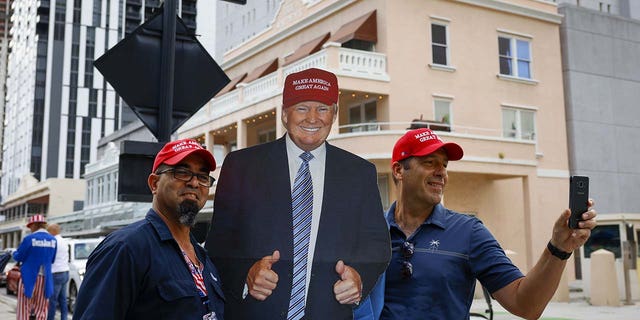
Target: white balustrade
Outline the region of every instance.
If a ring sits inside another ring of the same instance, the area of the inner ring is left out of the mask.
[[[240,94],[239,90],[234,90],[219,97],[214,99],[211,106],[211,120],[219,118],[227,114],[234,112],[236,108],[240,105]]]
[[[301,71],[306,69],[311,68],[327,69],[327,50],[322,50],[317,52],[288,66],[284,67],[283,72],[283,78],[290,74]]]
[[[280,89],[278,85],[277,72],[274,72],[266,76],[258,79],[251,82],[243,89],[244,103],[253,102],[279,93]]]
[[[209,120],[214,120],[239,110],[257,101],[277,95],[281,93],[282,84],[278,82],[278,73],[274,72],[266,76],[262,77],[223,95],[214,99],[211,103],[209,116]],[[343,48],[338,48],[339,64],[336,70],[328,70],[338,74],[368,79],[386,81],[390,80],[386,71],[386,55],[379,53]],[[282,68],[282,78],[292,73],[301,71],[310,68],[329,69],[328,62],[328,50],[322,50]],[[197,123],[201,123],[199,117]]]
[[[357,50],[346,48],[339,48],[339,67],[340,73],[348,75],[379,80],[389,80],[386,70],[386,55],[380,53]]]

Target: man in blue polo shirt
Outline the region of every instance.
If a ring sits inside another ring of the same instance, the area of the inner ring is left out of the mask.
[[[468,319],[477,279],[485,286],[496,300],[512,314],[525,318],[539,318],[557,288],[567,259],[573,251],[585,243],[596,224],[596,212],[591,209],[583,214],[584,221],[580,223],[580,229],[569,229],[567,225],[570,210],[565,210],[554,224],[552,239],[536,264],[525,277],[512,263],[491,233],[477,218],[455,212],[444,207],[441,203],[445,186],[448,180],[447,169],[448,162],[461,159],[464,152],[459,145],[449,142],[445,143],[431,130],[423,128],[409,131],[397,141],[392,153],[392,175],[397,188],[397,202],[392,205],[387,214],[392,244],[392,260],[386,272],[370,296],[362,305],[375,312],[381,312],[376,302],[384,291],[384,303],[380,319]],[[363,310],[356,310],[356,318],[365,319]],[[590,199],[589,206],[594,205]]]
[[[85,277],[79,292],[73,319],[107,320],[112,319],[190,319],[224,320],[224,299],[216,268],[191,233],[197,215],[206,202],[210,188],[216,180],[208,174],[215,170],[216,164],[212,154],[193,139],[182,139],[167,143],[156,156],[147,184],[153,195],[152,205],[144,219],[133,223],[108,235],[91,254],[87,262]]]

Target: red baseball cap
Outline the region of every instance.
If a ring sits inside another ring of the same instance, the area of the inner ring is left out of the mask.
[[[338,100],[338,86],[337,77],[333,73],[323,70],[315,68],[311,68],[295,73],[289,74],[286,78],[284,83],[283,98],[283,109],[304,101],[314,101],[329,105],[337,104]]]
[[[433,132],[429,129],[425,128],[418,129],[407,131],[396,143],[393,149],[392,158],[392,163],[405,159],[412,156],[425,156],[430,154],[443,147],[450,161],[460,160],[463,156],[463,150],[458,144],[451,142],[444,142]]]
[[[27,228],[29,228],[32,224],[37,223],[46,223],[45,217],[41,214],[37,214],[35,215],[30,217],[28,222],[26,225]]]
[[[214,171],[216,167],[216,163],[212,153],[201,146],[203,145],[192,139],[182,139],[169,142],[158,152],[154,161],[152,172],[155,172],[159,165],[163,164],[172,165],[177,164],[189,155],[192,154],[196,154],[206,161],[209,167],[210,171]]]

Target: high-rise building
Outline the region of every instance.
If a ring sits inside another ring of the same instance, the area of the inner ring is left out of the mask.
[[[570,174],[590,177],[590,197],[595,199],[598,212],[598,225],[592,232],[589,240],[576,258],[576,275],[583,279],[585,297],[591,293],[591,253],[602,248],[614,253],[620,299],[625,299],[625,272],[623,268],[625,242],[630,245],[632,257],[640,258],[640,251],[634,250],[633,246],[640,238],[640,199],[635,191],[640,184],[640,143],[640,109],[637,104],[640,99],[640,19],[640,0],[558,0],[558,12],[564,17],[560,29],[560,42],[562,50],[563,78],[565,90],[565,102]],[[640,277],[639,272],[637,277],[631,277],[631,293],[634,299],[640,297],[637,282]]]
[[[0,0],[0,124],[4,122],[4,113],[6,85],[7,64],[9,48],[9,30],[11,26],[10,14],[11,10],[11,4],[14,0]],[[1,143],[3,136],[3,127],[0,126],[0,151],[2,146]],[[2,160],[0,156],[0,173],[2,168]]]
[[[163,2],[158,0],[31,0],[15,1],[11,7],[10,50],[8,69],[6,118],[4,122],[5,135],[2,148],[4,165],[0,179],[1,188],[0,211],[0,247],[15,247],[20,243],[26,221],[33,214],[42,213],[51,218],[73,212],[82,212],[88,197],[91,201],[98,195],[112,194],[115,175],[101,175],[101,168],[85,169],[86,165],[100,158],[98,147],[101,139],[130,124],[140,126],[133,113],[94,67],[93,62],[155,12]],[[196,0],[176,0],[178,11],[189,29],[195,33]],[[85,170],[98,177],[85,184]]]
[[[17,1],[13,3],[11,36],[8,72],[3,149],[3,167],[1,181],[0,194],[3,198],[16,191],[22,178],[31,175],[40,181],[50,178],[82,178],[86,164],[95,160],[98,140],[132,121],[136,118],[101,75],[93,66],[94,61],[155,12],[163,2],[159,0],[43,0],[39,1]],[[191,31],[195,31],[196,0],[176,0],[178,11]]]
[[[217,1],[216,12],[216,36],[215,53],[214,57],[217,61],[222,62],[224,53],[237,47],[243,42],[254,37],[270,27],[280,6],[281,0],[263,0],[259,1],[249,1],[244,5],[221,1]]]

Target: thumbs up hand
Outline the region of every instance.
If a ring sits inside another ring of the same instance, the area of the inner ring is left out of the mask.
[[[362,297],[362,284],[360,275],[355,269],[347,265],[341,260],[339,260],[336,265],[335,270],[340,278],[334,285],[334,293],[337,301],[341,304],[359,304]]]
[[[275,250],[272,254],[264,257],[255,263],[249,270],[246,281],[250,295],[256,299],[262,301],[268,298],[276,287],[279,279],[277,274],[272,270],[272,266],[280,259],[280,254],[278,250]]]

